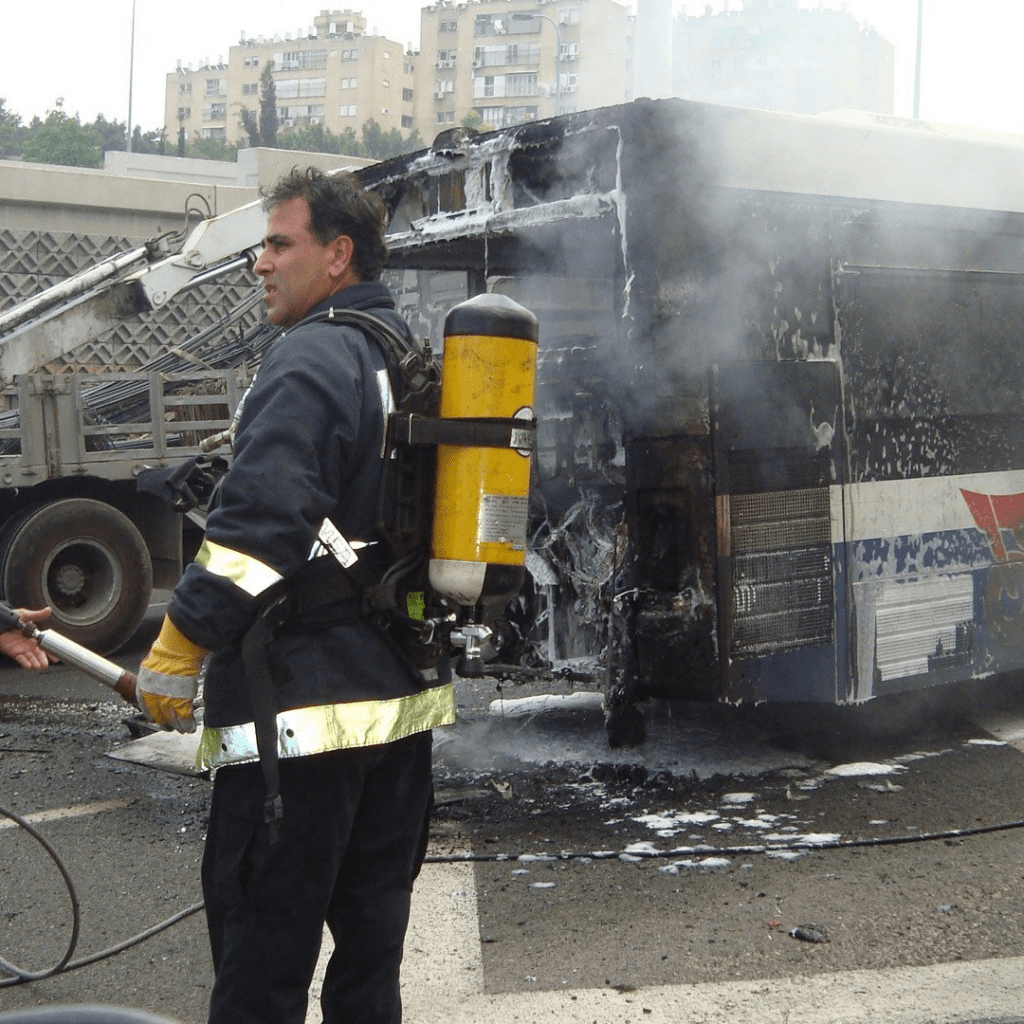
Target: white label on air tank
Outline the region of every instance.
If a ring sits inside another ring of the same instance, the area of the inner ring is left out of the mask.
[[[513,550],[524,550],[525,546],[528,521],[528,499],[524,497],[506,495],[482,494],[477,540],[477,544],[497,543],[510,545]]]

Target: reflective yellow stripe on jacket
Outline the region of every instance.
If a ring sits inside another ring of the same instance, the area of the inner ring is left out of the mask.
[[[194,560],[196,564],[213,574],[228,579],[240,589],[251,596],[256,597],[283,578],[276,570],[253,557],[204,539],[202,544]]]
[[[454,690],[450,683],[411,695],[393,699],[333,704],[283,711],[277,714],[278,752],[281,758],[302,756],[334,750],[377,745],[455,722]],[[254,723],[245,724],[220,728],[205,728],[200,741],[197,763],[200,770],[259,760]]]

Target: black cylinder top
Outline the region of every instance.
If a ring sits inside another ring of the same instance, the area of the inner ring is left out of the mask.
[[[522,339],[536,343],[539,338],[538,321],[533,313],[503,294],[486,293],[474,297],[455,306],[448,312],[444,325],[444,337],[463,335],[476,336],[495,336]]]

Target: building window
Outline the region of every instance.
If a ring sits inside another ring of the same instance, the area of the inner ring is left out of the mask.
[[[255,56],[245,56],[243,63],[244,67],[250,67],[254,68],[259,66],[259,57]]]
[[[213,79],[206,79],[204,92],[206,96],[218,96],[223,94],[222,84],[222,80],[218,78]]]
[[[535,16],[533,17],[511,20],[508,26],[508,32],[518,34],[538,34],[541,30],[541,21],[540,17]]]
[[[322,96],[326,95],[326,78],[321,78],[278,79],[275,83],[276,96],[280,99],[287,99]]]
[[[509,31],[508,22],[504,17],[497,17],[493,14],[479,14],[475,16],[474,25],[474,36],[498,35],[503,34]],[[511,23],[517,26],[522,23],[516,22]]]
[[[413,117],[406,115],[402,115],[401,120],[401,128],[411,129],[413,126]]]
[[[191,94],[193,90],[192,85],[194,84],[190,81],[186,82],[179,83],[179,94]]]
[[[354,77],[341,78],[341,88],[343,89],[356,88],[357,79]]]
[[[408,88],[403,88],[402,93],[402,98],[403,102],[413,102],[414,93],[412,89]]]
[[[352,117],[356,116],[356,107],[355,103],[350,105],[342,105],[339,109],[340,116],[345,117],[352,116]]]
[[[493,67],[509,65],[538,65],[540,61],[540,43],[520,43],[518,44],[507,44],[489,45],[475,48],[473,58],[478,67]]]
[[[480,108],[476,108],[484,123],[496,128],[504,127],[506,122],[506,108],[502,107],[484,107]]]
[[[177,115],[179,121],[185,120],[191,118],[191,107],[179,107]]]
[[[507,126],[531,122],[537,120],[537,106],[510,106],[505,109],[505,125]]]
[[[226,117],[226,103],[213,103],[204,105],[203,112],[203,121],[223,121]]]
[[[538,77],[536,72],[524,73],[506,75],[506,96],[534,96],[538,94]]]
[[[382,83],[382,88],[390,88],[390,83],[388,79],[383,79],[381,85]]]
[[[438,23],[438,32],[457,32],[458,23],[457,20],[443,20]]]
[[[310,70],[321,69],[327,66],[328,53],[327,49],[311,49],[307,50],[297,50],[274,53],[274,59],[277,70]]]
[[[257,95],[259,90],[258,83],[243,83],[242,88],[242,96],[251,95]]]
[[[358,58],[358,50],[353,48],[354,49],[342,49],[342,61],[357,60]]]

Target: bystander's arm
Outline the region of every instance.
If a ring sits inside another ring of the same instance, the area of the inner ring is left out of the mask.
[[[25,636],[16,629],[11,629],[0,633],[0,653],[7,655],[27,669],[46,669],[50,663],[50,656],[40,648],[36,640]],[[25,622],[38,622],[50,617],[51,609],[46,607],[38,610],[17,609],[18,616]]]

